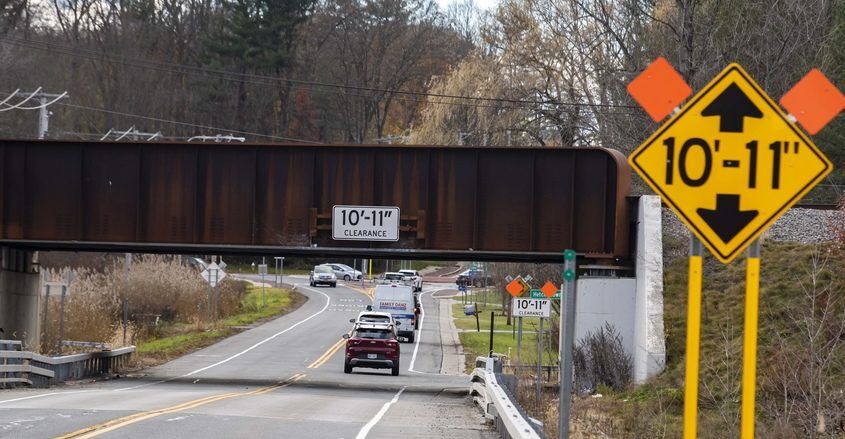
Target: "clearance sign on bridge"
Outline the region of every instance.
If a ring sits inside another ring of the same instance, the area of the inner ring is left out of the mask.
[[[793,87],[780,101],[791,114],[792,121],[737,63],[729,65],[680,109],[675,110],[691,93],[690,87],[665,59],[659,58],[628,85],[628,91],[657,123],[674,111],[673,116],[628,157],[630,164],[691,230],[686,347],[686,373],[684,391],[684,438],[697,438],[697,416],[703,243],[719,261],[728,264],[748,247],[743,355],[741,421],[741,438],[754,438],[757,334],[759,295],[760,249],[757,239],[773,222],[831,172],[832,164],[792,120],[797,120],[811,133],[816,133],[845,108],[845,96],[815,68]]]

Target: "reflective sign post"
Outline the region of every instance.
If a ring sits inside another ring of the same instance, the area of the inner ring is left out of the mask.
[[[702,244],[696,237],[691,237],[689,266],[687,327],[686,344],[686,368],[684,394],[684,439],[693,439],[697,438],[697,412],[699,373],[699,358],[701,311],[702,264],[703,248]]]
[[[759,241],[755,240],[748,248],[746,280],[746,294],[744,324],[743,362],[742,385],[741,424],[741,439],[754,439],[755,431],[755,404],[757,337],[758,325],[759,287],[760,253]]]

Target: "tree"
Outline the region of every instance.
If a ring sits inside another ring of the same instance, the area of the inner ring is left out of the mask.
[[[280,78],[277,99],[272,105],[274,118],[273,134],[287,133],[289,116],[288,101],[290,83],[286,80],[294,59],[297,37],[297,29],[307,18],[316,0],[230,0],[224,2],[223,24],[218,35],[206,41],[209,52],[236,65],[245,73],[270,73]],[[240,128],[245,127],[248,116],[245,106],[247,96],[245,84],[242,80],[238,88],[236,112],[236,125]]]
[[[499,67],[493,58],[473,55],[461,63],[447,75],[434,79],[430,92],[434,95],[427,99],[427,103],[421,111],[417,123],[408,140],[411,144],[432,144],[436,145],[467,144],[483,146],[490,145],[516,145],[525,141],[517,127],[521,120],[528,119],[528,112],[506,101],[508,89],[505,79],[500,73]],[[451,98],[442,96],[468,96],[470,99]]]
[[[442,73],[460,57],[458,39],[455,33],[445,28],[435,3],[429,0],[339,0],[321,5],[306,32],[309,47],[303,67],[322,82],[342,85],[341,88],[323,87],[318,101],[315,95],[315,104],[323,116],[322,121],[332,138],[344,142],[360,143],[377,141],[389,135],[403,134],[410,124],[417,110],[420,99],[415,93],[425,92],[431,75]]]

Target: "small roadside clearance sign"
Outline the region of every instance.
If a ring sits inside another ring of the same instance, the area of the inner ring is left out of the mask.
[[[792,122],[740,65],[731,64],[697,94],[683,108],[629,156],[631,165],[664,200],[720,262],[729,263],[811,189],[831,172],[833,166],[813,142]]]
[[[518,297],[514,297],[511,309],[512,310],[511,315],[514,317],[539,317],[548,318],[551,314],[551,300],[546,298],[542,299],[535,299]]]

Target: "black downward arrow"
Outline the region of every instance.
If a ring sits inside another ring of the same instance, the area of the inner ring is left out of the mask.
[[[762,113],[760,110],[735,83],[732,83],[701,112],[702,116],[720,116],[720,132],[732,132],[736,133],[743,132],[744,117],[762,118]]]
[[[740,211],[739,206],[740,196],[731,194],[717,194],[716,205],[716,209],[712,210],[701,208],[697,209],[697,213],[726,244],[730,241],[758,215],[758,211],[754,210],[750,211]]]

